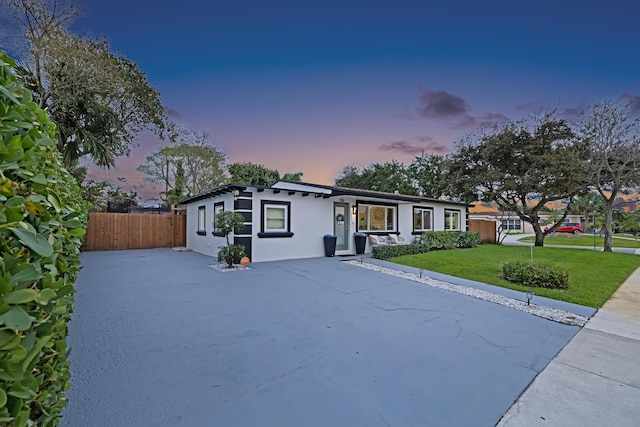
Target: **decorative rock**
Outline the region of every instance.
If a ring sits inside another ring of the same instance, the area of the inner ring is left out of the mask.
[[[532,314],[536,316],[557,322],[573,326],[584,326],[588,320],[586,317],[566,311],[550,307],[535,304],[527,305],[526,302],[485,291],[476,289],[469,287],[436,280],[423,275],[421,277],[415,274],[405,272],[364,262],[350,260],[345,263],[359,267],[368,269],[409,280],[434,287],[487,301]]]

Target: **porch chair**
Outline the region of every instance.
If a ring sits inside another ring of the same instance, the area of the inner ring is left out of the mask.
[[[376,246],[385,246],[389,244],[389,242],[387,238],[387,236],[373,235],[370,234],[368,237],[369,242],[371,247]]]

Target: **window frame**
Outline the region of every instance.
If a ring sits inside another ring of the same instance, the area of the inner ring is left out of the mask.
[[[503,230],[508,231],[521,231],[522,229],[522,220],[517,218],[513,218],[515,219],[507,219],[503,221]],[[518,226],[516,229],[515,227],[516,221]],[[514,226],[510,226],[510,222],[514,224]]]
[[[412,211],[412,220],[413,234],[421,234],[425,232],[429,232],[434,230],[434,208],[432,207],[417,206],[413,206]],[[423,224],[423,228],[419,229],[415,229],[414,217],[417,209],[421,211],[421,217]],[[424,228],[424,215],[425,211],[429,212],[430,220],[429,228]]]
[[[291,237],[295,234],[291,232],[291,202],[285,201],[261,200],[261,209],[260,232],[257,236],[260,238],[286,238]],[[280,229],[269,229],[267,226],[267,209],[284,209],[284,228]]]
[[[356,201],[356,218],[357,226],[356,224],[357,231],[372,234],[381,233],[385,234],[398,232],[398,205],[396,204],[373,202],[364,202]],[[384,220],[385,228],[384,230],[375,230],[371,229],[371,207],[379,207],[385,209],[385,216]],[[367,215],[366,220],[367,228],[365,229],[360,228],[360,214],[363,207],[367,207]],[[393,220],[393,229],[386,229],[389,220],[388,213],[388,209],[394,210],[391,216]]]
[[[206,235],[206,205],[202,205],[197,207],[197,225],[196,234],[201,236]]]
[[[225,205],[224,201],[220,201],[222,202],[218,202],[214,203],[213,208],[213,215],[212,228],[215,223],[215,218],[217,213],[226,211],[225,210]],[[214,228],[211,234],[217,237],[224,237],[224,233],[218,231]]]
[[[461,231],[461,212],[460,210],[452,209],[445,209],[444,212],[444,230],[447,231]],[[448,228],[447,226],[450,221],[447,220],[449,214],[453,214],[453,213],[457,214],[458,218],[457,224],[457,228]]]

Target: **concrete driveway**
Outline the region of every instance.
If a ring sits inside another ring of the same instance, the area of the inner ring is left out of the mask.
[[[158,249],[82,253],[83,267],[77,285],[76,304],[70,328],[72,382],[61,426],[493,426],[534,378],[578,331],[577,327],[563,325],[505,307],[341,263],[339,258],[323,258],[254,264],[252,270],[223,273],[210,268],[211,258],[195,253]]]

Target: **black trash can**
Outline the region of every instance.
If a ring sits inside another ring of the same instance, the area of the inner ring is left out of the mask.
[[[354,235],[356,254],[360,255],[365,253],[365,251],[367,235],[365,233],[357,232]]]
[[[325,256],[327,257],[331,257],[335,256],[336,245],[337,241],[337,236],[327,234],[327,235],[324,236],[324,242]]]

